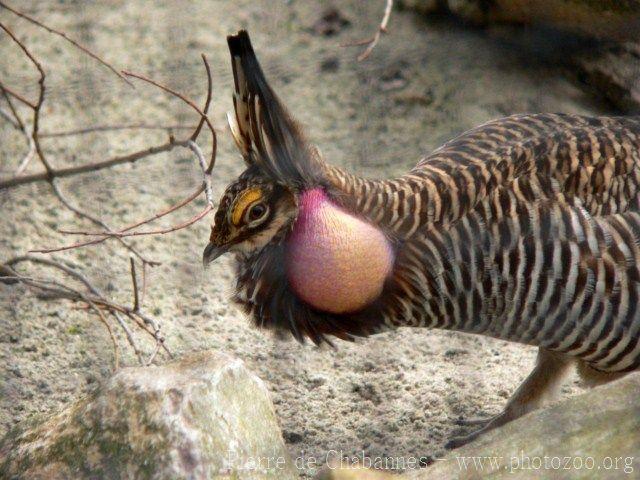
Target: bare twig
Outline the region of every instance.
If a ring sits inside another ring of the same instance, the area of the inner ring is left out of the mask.
[[[203,61],[207,72],[208,86],[208,92],[204,110],[200,110],[193,101],[182,94],[156,81],[141,75],[128,72],[122,72],[126,75],[143,80],[180,99],[194,110],[199,113],[201,120],[190,139],[184,142],[171,141],[176,145],[187,147],[196,155],[203,175],[203,184],[197,191],[184,201],[159,214],[117,231],[106,229],[101,232],[60,230],[61,233],[99,237],[90,240],[61,247],[38,249],[30,252],[50,253],[84,247],[97,244],[114,237],[122,239],[123,237],[149,235],[158,235],[170,233],[187,227],[202,219],[212,210],[214,203],[211,186],[210,174],[215,164],[217,148],[217,138],[215,130],[206,113],[210,103],[212,82],[210,69],[206,57],[202,55]],[[205,209],[187,221],[169,227],[147,231],[129,231],[134,228],[161,217],[188,204],[196,198],[204,190],[208,201]],[[208,165],[205,162],[203,153],[193,139],[197,136],[203,124],[207,125],[211,133],[213,142],[212,149],[212,155]]]
[[[0,282],[11,284],[17,282],[24,284],[38,292],[44,293],[51,298],[64,298],[69,300],[83,303],[98,315],[100,319],[107,327],[111,338],[114,343],[116,368],[119,360],[115,338],[106,318],[103,313],[104,309],[115,317],[118,323],[123,329],[129,343],[138,357],[141,363],[145,363],[131,332],[122,316],[127,317],[153,338],[154,346],[153,359],[157,354],[157,350],[162,349],[170,356],[172,355],[165,345],[157,322],[139,309],[129,308],[107,299],[93,283],[72,264],[66,264],[57,260],[27,255],[13,257],[0,266]],[[86,288],[87,292],[83,292],[69,285],[54,280],[29,277],[20,274],[13,268],[18,264],[26,262],[43,265],[63,272],[79,282]]]
[[[210,173],[214,167],[217,149],[217,138],[215,130],[206,113],[205,113],[190,99],[181,93],[174,90],[158,82],[143,75],[125,71],[121,72],[127,76],[134,77],[151,84],[172,95],[180,99],[194,110],[200,115],[201,120],[205,122],[211,133],[212,137],[212,153],[210,162],[206,172]],[[208,65],[206,59],[203,55],[203,59],[206,65]],[[198,132],[198,128],[194,133]]]
[[[162,346],[162,342],[156,342],[156,346],[155,346],[154,350],[149,358],[145,363],[145,366],[148,366],[152,364],[160,350]]]
[[[170,141],[164,144],[144,149],[130,154],[114,157],[107,160],[71,167],[55,169],[51,172],[51,178],[62,178],[97,171],[118,165],[128,163],[132,163],[147,157],[170,151],[179,146],[187,147],[185,142]],[[0,190],[30,183],[50,180],[45,172],[39,173],[14,177],[4,180],[0,180]]]
[[[124,332],[128,342],[137,357],[140,364],[144,363],[140,350],[134,338],[131,330],[119,312],[113,312],[113,315]],[[156,344],[158,343],[156,340]]]
[[[7,92],[1,85],[0,90],[8,105],[10,109],[11,113],[17,124],[17,128],[24,131],[25,129],[25,125]]]
[[[137,280],[136,273],[135,263],[134,259],[130,256],[130,269],[132,282],[133,296],[134,294],[133,312],[138,312],[140,308]]]
[[[126,231],[89,231],[67,230],[59,229],[60,233],[71,235],[94,236],[100,236],[101,238],[57,248],[37,250],[31,250],[31,252],[38,253],[50,253],[72,249],[95,244],[103,241],[110,237],[120,238],[136,236],[159,235],[170,233],[179,230],[183,229],[195,223],[201,219],[212,210],[212,205],[207,205],[202,211],[184,222],[167,227],[153,230],[128,232]]]
[[[120,359],[117,341],[108,319],[108,315],[113,316],[124,332],[127,340],[141,363],[148,364],[153,362],[161,350],[172,356],[165,344],[157,322],[142,312],[142,306],[147,286],[147,266],[156,264],[146,258],[133,247],[124,241],[123,237],[131,236],[164,234],[185,228],[197,222],[212,210],[213,202],[211,183],[211,172],[215,164],[217,149],[217,139],[216,132],[208,116],[212,95],[212,77],[210,67],[206,57],[202,55],[207,77],[207,97],[202,111],[189,97],[142,75],[118,71],[105,61],[66,35],[9,6],[0,0],[0,7],[8,10],[35,25],[61,37],[108,68],[130,84],[126,76],[131,76],[147,82],[180,99],[199,114],[199,122],[188,140],[176,141],[171,132],[188,128],[181,126],[160,126],[147,124],[100,126],[62,132],[40,133],[40,116],[46,93],[46,73],[41,64],[22,41],[4,24],[0,23],[0,27],[19,47],[38,71],[38,97],[35,103],[25,98],[20,94],[0,83],[0,90],[11,111],[0,110],[0,114],[13,126],[22,131],[29,141],[29,152],[20,163],[16,175],[12,178],[0,181],[0,189],[46,180],[50,184],[54,194],[66,208],[103,229],[99,233],[78,232],[82,234],[97,236],[90,240],[66,247],[38,251],[47,253],[96,244],[114,237],[142,261],[142,288],[140,292],[134,258],[130,256],[130,263],[133,292],[133,304],[131,308],[111,301],[94,286],[91,281],[74,266],[55,260],[27,255],[13,258],[0,267],[0,282],[9,283],[19,282],[48,298],[63,298],[79,303],[96,314],[107,329],[114,346],[115,365],[118,369]],[[123,229],[116,231],[92,213],[82,210],[67,199],[57,183],[57,179],[111,167],[172,150],[177,147],[189,148],[196,156],[203,175],[202,185],[186,199],[145,220],[139,221]],[[170,139],[168,143],[126,155],[84,165],[57,169],[48,160],[40,144],[40,139],[45,136],[56,137],[85,134],[90,132],[135,129],[162,129],[170,132]],[[208,203],[203,210],[190,219],[169,227],[142,231],[134,230],[138,227],[169,214],[193,202],[204,191]],[[16,272],[13,267],[22,262],[38,264],[61,271],[83,285],[86,291],[51,279],[26,277]],[[154,349],[146,362],[125,319],[130,320],[154,339]],[[212,152],[208,165],[196,141],[205,123],[212,134]],[[13,99],[30,108],[33,114],[31,126],[23,122],[13,104]],[[45,171],[29,175],[21,175],[30,159],[37,155]]]
[[[166,131],[181,130],[191,130],[193,127],[182,125],[165,125],[143,124],[126,124],[124,125],[101,125],[79,129],[75,129],[64,131],[43,132],[39,133],[41,138],[54,138],[90,134],[88,133],[115,131],[128,130],[162,130]]]
[[[44,29],[50,33],[61,37],[74,46],[89,56],[97,61],[110,70],[129,85],[132,86],[134,85],[127,79],[116,69],[110,64],[94,53],[73,39],[69,37],[63,32],[57,30],[43,23],[24,13],[13,8],[2,1],[0,1],[0,6],[20,17],[37,26]]]
[[[14,116],[6,111],[4,109],[0,108],[0,116],[4,118],[11,126],[18,130],[22,131],[22,127],[18,124],[14,118]]]
[[[86,219],[110,232],[114,231],[105,222],[94,216],[80,209],[67,200],[54,179],[51,181],[51,185],[55,195],[56,195],[62,204],[74,213],[82,218]],[[147,263],[151,266],[156,266],[160,264],[159,262],[148,259],[131,245],[119,238],[120,243],[127,249],[139,258],[143,263]]]
[[[17,100],[23,104],[33,109],[37,106],[36,105],[30,101],[26,99],[21,95],[11,89],[1,82],[0,83],[0,88],[10,96]]]
[[[20,175],[26,169],[28,165],[35,155],[36,151],[36,145],[33,139],[33,136],[29,133],[27,126],[22,130],[24,134],[27,142],[28,148],[27,154],[23,158],[20,162],[14,174],[16,176]]]
[[[189,148],[195,155],[198,160],[203,176],[203,183],[205,195],[209,206],[213,207],[214,201],[212,190],[211,178],[211,174],[208,169],[203,153],[199,146],[193,141],[189,140],[187,144]]]
[[[357,57],[357,61],[362,61],[369,57],[379,40],[382,34],[387,34],[387,27],[390,17],[394,2],[394,0],[386,0],[386,4],[383,17],[375,33],[371,38],[342,44],[343,47],[350,46],[367,46],[363,52]]]
[[[20,162],[19,165],[14,174],[16,177],[24,171],[35,154],[35,144],[33,140],[32,135],[29,131],[27,126],[23,122],[10,97],[4,88],[0,87],[0,91],[5,99],[10,109],[9,113],[0,108],[0,115],[8,121],[12,126],[23,134],[27,143],[28,149],[27,153]]]
[[[119,369],[119,348],[112,329],[103,312],[89,299],[84,296],[83,295],[83,299],[91,308],[98,316],[101,321],[105,326],[112,342],[114,353],[114,369],[117,370]]]
[[[206,71],[207,79],[207,95],[204,108],[203,108],[202,112],[205,115],[200,117],[200,120],[190,139],[193,143],[196,141],[204,124],[207,115],[211,100],[212,96],[212,76],[210,66],[206,57],[203,52],[201,55]]]

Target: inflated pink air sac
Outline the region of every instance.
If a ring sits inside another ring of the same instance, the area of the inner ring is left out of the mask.
[[[319,310],[338,314],[358,311],[374,301],[381,293],[385,280],[392,271],[394,260],[393,248],[384,233],[369,223],[348,213],[333,203],[322,189],[318,188],[303,193],[299,200],[299,214],[287,241],[286,268],[289,282],[295,293],[304,301]]]

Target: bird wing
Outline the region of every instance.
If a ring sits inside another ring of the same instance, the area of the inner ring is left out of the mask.
[[[567,197],[579,199],[590,214],[596,216],[640,210],[639,194],[640,178],[640,119],[633,117],[590,117],[556,114],[518,115],[493,121],[471,130],[445,144],[420,162],[412,172],[424,175],[431,173],[455,186],[453,196],[448,202],[453,205],[449,220],[455,220],[470,211],[477,202],[497,187],[505,187],[521,176],[543,175],[554,179]]]

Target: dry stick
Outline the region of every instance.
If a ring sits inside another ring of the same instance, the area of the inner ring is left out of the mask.
[[[100,226],[108,231],[114,231],[111,227],[98,218],[78,208],[69,202],[63,194],[56,182],[53,178],[50,183],[55,194],[62,204],[74,213],[82,218],[86,218],[95,224]],[[134,247],[123,240],[119,239],[120,243],[127,249],[139,258],[143,263],[147,263],[151,266],[156,266],[161,264],[159,262],[148,259]]]
[[[51,178],[61,178],[100,170],[126,163],[132,163],[145,157],[169,151],[177,147],[188,147],[187,141],[176,141],[172,140],[167,143],[122,156],[118,156],[107,160],[73,167],[54,169],[51,173]],[[201,127],[206,123],[210,130],[213,138],[212,157],[207,169],[207,173],[211,173],[215,163],[215,157],[217,150],[217,138],[216,133],[207,116],[211,95],[211,79],[210,68],[206,58],[203,54],[202,56],[207,72],[208,85],[207,98],[203,112],[193,102],[182,95],[145,77],[137,76],[137,77],[159,87],[184,101],[197,111],[201,119],[193,134],[192,139],[199,134]],[[0,190],[40,181],[47,181],[50,177],[44,172],[11,178],[4,180],[0,180]]]
[[[0,89],[10,109],[10,114],[6,113],[4,110],[0,109],[0,113],[7,121],[24,135],[27,141],[28,151],[27,153],[20,162],[18,167],[14,173],[14,176],[18,176],[24,171],[35,154],[35,145],[32,136],[24,122],[23,122],[10,97],[4,88],[0,87]]]
[[[93,236],[100,236],[100,238],[74,244],[62,247],[47,249],[30,250],[30,252],[41,253],[50,253],[77,248],[102,242],[111,237],[119,238],[136,236],[157,235],[166,234],[183,229],[197,222],[209,213],[213,208],[209,203],[205,208],[194,216],[187,220],[178,224],[163,228],[145,231],[136,231],[132,232],[122,231],[117,231],[113,232],[107,231],[87,231],[65,230],[59,230],[60,233],[72,235]]]
[[[46,158],[40,145],[38,135],[40,116],[40,111],[45,98],[45,83],[46,75],[42,66],[26,47],[13,33],[13,32],[4,25],[0,23],[0,28],[6,32],[21,49],[36,68],[39,73],[39,78],[38,82],[39,88],[38,99],[35,105],[33,105],[33,115],[31,133],[25,125],[23,132],[30,140],[28,141],[29,149],[27,154],[20,163],[15,173],[16,177],[25,169],[36,152],[46,171],[47,178],[51,180],[52,167]]]
[[[102,296],[99,292],[84,275],[61,263],[50,259],[43,259],[27,256],[19,256],[9,260],[3,265],[10,267],[18,263],[29,261],[34,263],[38,263],[59,269],[82,283],[92,293],[98,297]],[[65,285],[54,282],[47,282],[50,283],[60,285],[66,290],[75,294],[83,301],[98,315],[100,320],[105,326],[108,332],[114,348],[114,361],[116,371],[119,367],[119,351],[116,339],[109,323],[104,315],[93,300],[81,292]],[[30,286],[37,286],[39,282],[30,282]],[[16,273],[18,279],[21,277]],[[6,269],[2,271],[6,274]]]
[[[0,108],[0,116],[2,116],[11,126],[20,131],[22,131],[21,126],[17,124],[12,115],[4,110],[4,109]]]
[[[147,283],[147,268],[146,270],[147,265],[143,263],[142,278],[142,286],[140,300],[140,304],[143,304],[146,293]]]
[[[25,125],[7,92],[4,88],[0,86],[0,90],[8,105],[14,118],[17,123],[18,128],[25,131]]]
[[[164,130],[168,131],[177,130],[191,130],[193,127],[181,125],[165,125],[143,124],[127,124],[125,125],[101,125],[79,129],[64,131],[43,132],[39,134],[41,138],[50,138],[74,136],[78,135],[82,135],[97,132],[128,130]]]
[[[62,178],[101,170],[122,164],[135,162],[146,157],[151,156],[170,151],[177,147],[186,147],[186,141],[182,142],[178,141],[170,141],[164,144],[148,148],[129,154],[121,156],[117,156],[103,161],[72,167],[54,169],[51,173],[52,178]],[[0,180],[0,190],[40,181],[47,181],[48,179],[46,172],[39,173],[10,178],[5,180]]]
[[[393,6],[394,0],[387,0],[383,17],[375,33],[371,38],[344,44],[340,46],[362,46],[367,45],[367,47],[357,58],[358,61],[362,61],[369,57],[379,40],[382,34],[387,33],[387,27]]]
[[[133,336],[133,334],[119,312],[111,312],[124,332],[128,342],[132,348],[140,364],[144,364],[141,353]]]
[[[42,290],[46,288],[51,293],[75,301],[82,301],[86,303],[87,298],[91,300],[95,305],[104,307],[114,315],[118,312],[127,316],[154,339],[156,344],[161,343],[164,351],[171,357],[171,353],[164,344],[164,340],[160,334],[160,330],[155,320],[139,311],[135,312],[131,309],[107,300],[101,292],[90,282],[88,278],[74,268],[55,260],[28,255],[22,255],[8,260],[4,265],[0,265],[0,273],[6,278],[13,279]],[[46,280],[46,281],[35,280],[19,275],[12,268],[15,264],[26,262],[41,264],[60,270],[82,283],[94,297],[86,297],[75,289],[55,281]],[[132,346],[135,352],[137,347],[130,336]],[[54,289],[43,284],[54,285]],[[149,331],[146,326],[152,327],[153,331]]]
[[[31,102],[5,85],[1,82],[0,83],[0,88],[10,96],[17,100],[23,104],[33,109],[37,106]]]
[[[195,223],[212,210],[214,203],[211,184],[211,176],[207,172],[207,166],[202,152],[198,145],[189,140],[187,144],[197,157],[204,177],[203,184],[200,188],[186,199],[164,211],[157,214],[147,219],[128,226],[116,232],[110,231],[102,231],[98,232],[71,230],[59,230],[60,233],[77,235],[106,237],[99,240],[104,240],[110,236],[121,237],[169,233],[178,230]],[[181,224],[158,230],[129,232],[129,230],[161,217],[188,204],[196,198],[204,189],[207,200],[207,207],[194,217]],[[95,239],[88,242],[85,242],[68,247],[75,248],[89,244],[93,244],[97,240]],[[40,253],[48,253],[47,251],[39,250]]]
[[[210,66],[208,62],[207,58],[203,52],[201,55],[205,68],[207,77],[207,95],[204,108],[202,112],[204,115],[201,114],[199,123],[190,138],[191,142],[195,142],[199,135],[204,124],[208,111],[212,97],[212,76]],[[215,131],[214,134],[215,137]]]
[[[213,207],[214,203],[212,188],[211,174],[208,169],[203,153],[199,146],[192,140],[189,140],[187,143],[189,149],[194,153],[198,160],[203,176],[203,186],[208,205]]]
[[[140,306],[139,299],[138,288],[136,274],[135,264],[134,259],[130,256],[130,268],[134,298],[133,309],[131,309],[135,312],[139,311]]]
[[[182,100],[199,114],[202,122],[206,123],[212,135],[212,139],[213,143],[211,160],[207,169],[207,173],[211,172],[215,164],[215,160],[217,149],[217,139],[215,130],[209,119],[207,114],[202,111],[193,101],[182,94],[158,82],[143,75],[125,71],[121,72],[127,76],[137,78],[151,84],[172,95]],[[208,62],[203,54],[203,60],[208,67]],[[200,124],[198,128],[195,133],[199,133]]]
[[[50,33],[57,35],[61,37],[74,46],[109,69],[125,82],[131,86],[134,85],[127,79],[116,69],[96,54],[66,35],[65,33],[57,30],[44,24],[30,16],[11,7],[4,2],[0,0],[0,6],[8,10],[18,16],[39,27],[44,29]]]
[[[29,132],[27,128],[22,131],[26,138],[28,146],[28,150],[27,154],[23,157],[14,173],[15,177],[16,176],[20,175],[27,167],[30,162],[36,154],[36,145],[31,134]]]
[[[208,82],[207,95],[204,110],[200,110],[193,101],[176,91],[144,76],[127,72],[124,73],[147,82],[177,97],[199,113],[201,119],[190,139],[185,142],[175,142],[176,145],[185,146],[195,153],[203,173],[203,184],[197,191],[185,200],[163,212],[129,226],[116,232],[111,231],[95,232],[60,230],[61,233],[85,235],[90,236],[99,236],[99,238],[62,247],[33,250],[30,252],[49,253],[73,249],[98,244],[112,237],[119,237],[163,234],[170,233],[187,227],[197,222],[213,209],[213,199],[211,191],[211,185],[210,174],[215,164],[217,149],[217,138],[215,130],[207,115],[211,99],[212,86],[211,71],[206,57],[203,53],[202,58],[206,69]],[[207,199],[207,205],[204,210],[185,222],[167,228],[141,232],[128,232],[133,228],[145,224],[191,203],[204,189]],[[212,154],[209,164],[205,165],[204,157],[201,150],[194,141],[205,122],[211,133],[213,142],[212,149]]]
[[[90,299],[86,298],[85,301],[90,305],[91,309],[97,313],[101,321],[105,326],[109,334],[110,338],[112,342],[114,353],[114,370],[119,370],[119,348],[112,329],[103,313]]]
[[[13,32],[0,22],[0,28],[5,31],[22,50],[39,72],[39,78],[38,82],[39,88],[38,100],[33,107],[33,117],[31,133],[35,146],[35,149],[41,162],[46,169],[48,178],[51,178],[51,173],[53,169],[46,158],[41,148],[38,136],[40,113],[41,108],[44,101],[46,88],[45,83],[46,75],[42,66],[26,47],[13,33]],[[0,1],[0,6],[3,6]]]

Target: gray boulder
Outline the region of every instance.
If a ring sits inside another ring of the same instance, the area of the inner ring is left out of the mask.
[[[406,478],[419,479],[519,479],[542,478],[565,479],[592,478],[605,479],[640,478],[640,374],[636,373],[604,386],[596,388],[547,409],[533,412],[496,430],[487,433],[476,441],[453,452],[427,469],[408,473]]]
[[[241,361],[219,354],[201,353],[161,367],[127,368],[117,373],[93,395],[43,422],[20,426],[0,441],[0,478],[51,479],[201,479],[218,478],[261,479],[265,478],[284,479],[298,478],[297,472],[285,449],[277,419],[265,385],[259,378],[247,370]]]

